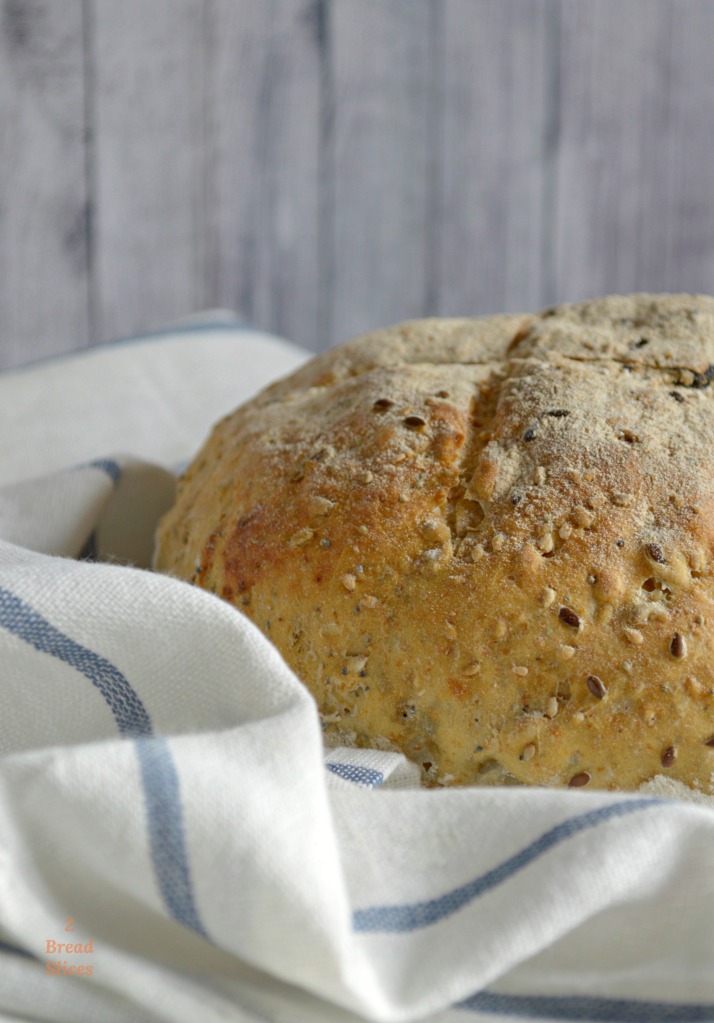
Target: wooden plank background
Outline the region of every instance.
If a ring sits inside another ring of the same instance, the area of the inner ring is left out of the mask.
[[[714,291],[714,3],[702,0],[122,0],[0,0],[0,369],[153,328],[205,307],[232,307],[258,325],[319,349],[367,329],[408,317],[525,310],[617,290]]]

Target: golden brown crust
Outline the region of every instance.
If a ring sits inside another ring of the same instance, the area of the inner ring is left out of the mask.
[[[159,527],[156,567],[216,591],[246,613],[269,636],[318,701],[329,740],[400,749],[423,766],[428,783],[522,783],[632,789],[659,772],[713,793],[714,678],[712,553],[714,542],[714,300],[703,296],[616,296],[527,316],[411,322],[365,336],[320,356],[219,423],[180,485],[178,502]]]

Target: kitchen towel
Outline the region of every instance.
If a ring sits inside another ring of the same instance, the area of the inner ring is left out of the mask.
[[[0,1018],[103,1023],[258,1021],[277,1023],[350,1023],[361,1020],[479,1023],[495,1020],[714,1021],[714,809],[706,799],[685,801],[658,788],[633,794],[512,788],[420,789],[418,771],[399,755],[378,751],[324,750],[314,702],[267,640],[239,612],[213,595],[149,570],[154,526],[173,498],[175,475],[200,445],[212,421],[271,379],[297,367],[308,354],[282,341],[215,319],[141,341],[110,346],[0,376]]]

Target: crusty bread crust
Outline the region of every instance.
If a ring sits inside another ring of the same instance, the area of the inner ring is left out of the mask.
[[[660,772],[705,792],[714,792],[714,577],[712,570],[714,503],[714,299],[692,295],[611,297],[524,316],[415,321],[366,335],[321,355],[220,422],[180,484],[177,503],[160,524],[155,567],[212,590],[244,611],[272,641],[318,701],[328,741],[402,750],[422,766],[427,784],[520,783],[628,790]]]

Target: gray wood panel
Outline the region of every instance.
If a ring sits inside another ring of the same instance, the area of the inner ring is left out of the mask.
[[[714,164],[714,4],[709,0],[146,0],[0,0],[0,368],[109,338],[146,330],[210,305],[233,306],[258,325],[319,349],[361,331],[407,317],[526,309],[615,290],[714,290],[714,194],[709,167]]]
[[[311,0],[276,0],[267,4],[248,0],[217,0],[209,6],[206,71],[208,228],[206,302],[239,309],[252,322],[314,348],[325,342],[320,323],[320,191],[321,77],[324,36],[319,7]]]
[[[198,309],[204,302],[205,236],[204,40],[204,3],[193,0],[91,0],[88,36],[92,99],[89,108],[95,212],[93,278],[96,339],[115,337],[152,327]]]
[[[557,5],[548,0],[450,0],[443,6],[444,32],[438,99],[441,132],[433,139],[438,165],[435,247],[439,257],[434,269],[432,312],[444,315],[464,315],[527,310],[541,306],[548,286],[550,258],[549,224],[545,222],[550,195],[548,189],[552,163],[552,104],[557,83]]]
[[[560,123],[557,170],[557,273],[553,298],[572,300],[605,293],[644,290],[714,292],[714,181],[711,170],[714,155],[714,64],[711,45],[714,38],[714,5],[708,0],[601,0],[597,3],[562,4]]]
[[[0,255],[0,366],[32,361],[58,349],[83,346],[89,338],[88,309],[87,185],[85,176],[82,0],[68,0],[60,6],[50,0],[1,0],[0,5]]]
[[[328,304],[325,331],[329,338],[342,339],[368,329],[404,318],[424,315],[428,305],[432,228],[432,196],[430,184],[435,127],[432,97],[438,42],[434,37],[434,3],[409,0],[337,0],[331,4],[328,27],[329,57],[328,77],[329,101],[325,180],[328,225],[327,256],[331,272],[325,284]]]

